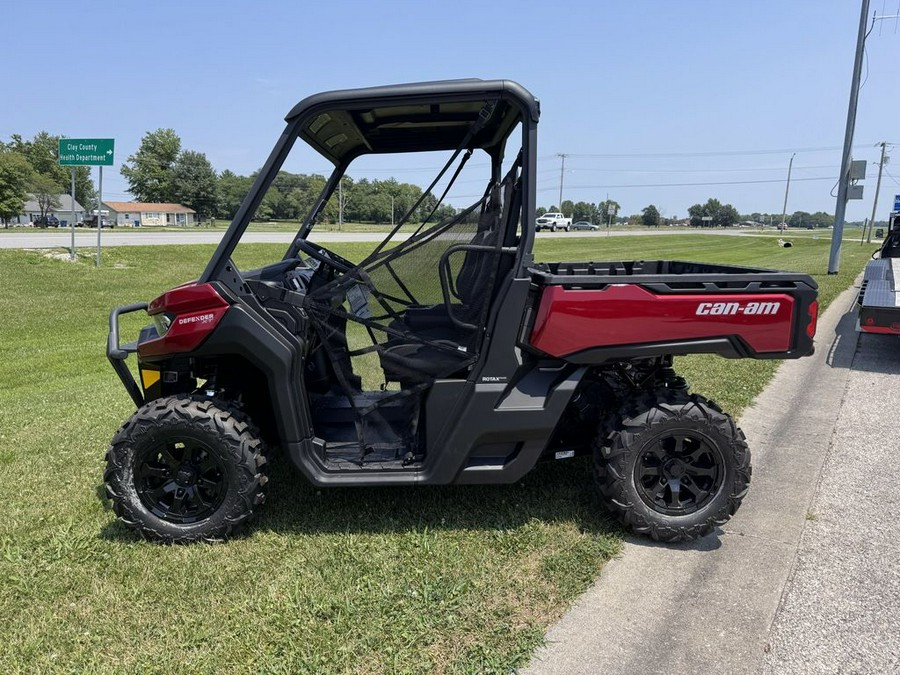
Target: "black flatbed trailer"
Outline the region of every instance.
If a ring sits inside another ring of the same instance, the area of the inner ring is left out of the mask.
[[[877,257],[867,264],[857,302],[859,310],[858,330],[862,332],[900,335],[900,291],[896,282],[900,279],[900,212],[893,212],[890,216],[890,230],[882,246],[876,253]]]

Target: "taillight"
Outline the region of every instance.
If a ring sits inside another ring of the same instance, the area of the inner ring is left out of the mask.
[[[814,300],[809,306],[808,310],[809,318],[806,330],[807,335],[812,339],[815,336],[817,323],[818,305],[817,300]]]
[[[163,355],[190,351],[198,346],[212,332],[226,312],[229,305],[210,284],[189,284],[168,291],[151,302],[147,311],[153,319],[160,337],[139,344],[138,351],[141,356]]]

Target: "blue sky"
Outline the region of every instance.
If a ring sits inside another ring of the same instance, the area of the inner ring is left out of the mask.
[[[740,212],[781,210],[788,159],[797,151],[788,210],[835,210],[831,193],[840,163],[860,5],[856,0],[757,0],[751,1],[655,0],[536,3],[525,0],[480,2],[317,2],[45,2],[4,2],[4,25],[18,28],[6,38],[1,73],[5,98],[0,114],[0,140],[16,132],[28,137],[41,130],[77,137],[115,137],[118,164],[135,151],[145,131],[172,126],[187,148],[204,152],[217,169],[248,173],[262,165],[292,105],[309,94],[328,89],[461,77],[516,79],[542,100],[542,120],[539,127],[539,206],[556,203],[559,186],[559,153],[568,153],[564,198],[597,202],[610,194],[631,214],[653,202],[668,216],[685,216],[688,205],[714,197],[734,204]],[[867,79],[860,96],[853,157],[877,162],[879,140],[900,142],[900,28],[884,20],[867,41]],[[879,217],[886,215],[892,195],[900,192],[900,145],[883,181]],[[870,165],[864,201],[849,203],[848,219],[870,215],[876,170]],[[127,185],[116,167],[104,173],[105,198],[127,199]],[[302,154],[289,168],[296,171],[327,172],[326,163]],[[900,0],[872,0],[872,10],[895,15]],[[428,176],[398,172],[397,179],[425,183]],[[376,177],[403,164],[394,159]]]

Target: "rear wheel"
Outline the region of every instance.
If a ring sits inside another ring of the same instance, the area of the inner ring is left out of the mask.
[[[264,500],[264,487],[266,483],[264,447],[257,430],[242,412],[226,403],[180,396],[155,400],[136,411],[115,436],[106,455],[107,464],[104,481],[115,512],[124,524],[146,538],[172,543],[225,539],[251,518],[255,510]]]
[[[751,475],[750,454],[744,435],[731,418],[713,403],[699,396],[667,392],[657,397],[651,396],[631,406],[619,420],[612,433],[602,433],[595,446],[595,475],[600,492],[611,512],[636,533],[645,534],[656,540],[670,542],[689,540],[703,536],[728,521],[738,508],[748,489]]]

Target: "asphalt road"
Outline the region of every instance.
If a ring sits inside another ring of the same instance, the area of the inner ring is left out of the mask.
[[[637,538],[628,541],[621,557],[608,564],[598,581],[547,634],[547,645],[537,653],[524,673],[808,673],[900,673],[900,547],[897,540],[900,505],[895,476],[900,433],[894,414],[900,407],[900,341],[896,338],[859,335],[855,332],[854,289],[847,290],[820,319],[815,356],[783,364],[770,384],[740,421],[753,451],[754,471],[750,493],[735,518],[721,530],[691,545],[659,546]]]
[[[226,230],[185,230],[162,231],[118,230],[112,231],[104,230],[101,236],[102,246],[133,246],[185,244],[218,244]],[[70,230],[57,231],[53,230],[41,231],[23,228],[12,232],[0,232],[0,249],[52,248],[69,248],[71,240]],[[727,236],[745,236],[755,234],[751,231],[696,230],[680,228],[668,228],[655,230],[610,231],[609,236],[652,236],[684,234],[694,232]],[[385,237],[385,232],[317,232],[314,241],[325,243],[340,242],[379,242]],[[247,243],[291,243],[295,234],[286,232],[247,232],[241,240]],[[568,237],[588,237],[599,238],[608,236],[606,232],[544,232],[537,233],[537,238]],[[96,247],[97,231],[76,231],[76,248]]]

